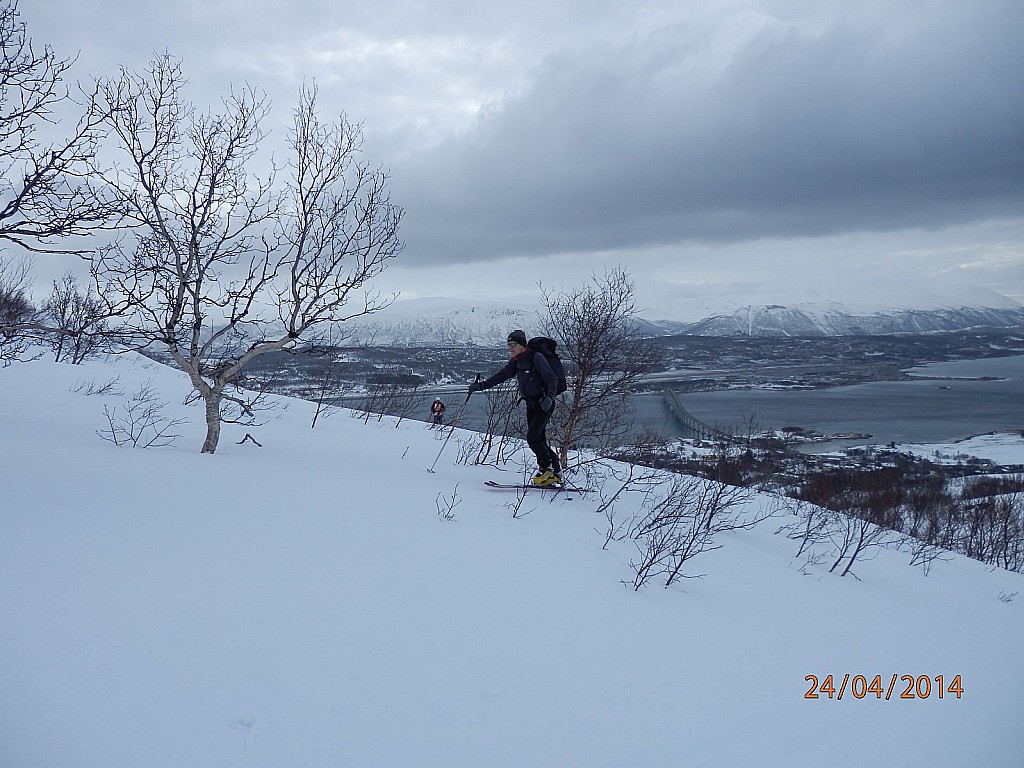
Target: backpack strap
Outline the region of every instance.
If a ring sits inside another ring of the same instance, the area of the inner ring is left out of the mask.
[[[530,349],[529,352],[531,356],[530,360],[531,376],[545,395],[551,394],[548,389],[543,377],[538,373],[536,365],[536,357],[539,353],[540,356],[545,358],[545,362],[548,362],[545,355],[538,350]],[[552,375],[556,374],[552,368]],[[550,369],[550,363],[548,363],[549,367]]]

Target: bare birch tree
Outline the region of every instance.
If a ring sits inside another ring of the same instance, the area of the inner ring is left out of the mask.
[[[635,326],[636,311],[633,284],[624,269],[619,266],[600,277],[594,276],[587,284],[567,292],[544,292],[543,298],[550,335],[559,342],[561,355],[569,365],[568,390],[559,404],[551,423],[556,433],[562,467],[567,466],[570,446],[581,444],[601,449],[621,441],[632,424],[632,414],[628,401],[630,390],[660,361],[660,351],[655,345],[642,338]]]
[[[90,287],[82,288],[73,273],[67,273],[58,281],[54,281],[52,290],[41,308],[43,322],[55,331],[46,335],[53,351],[55,362],[67,362],[79,364],[89,357],[110,350],[110,338],[107,325],[109,320],[102,302],[91,291]]]
[[[254,403],[239,386],[244,367],[256,357],[277,350],[291,351],[331,335],[337,324],[386,306],[388,302],[365,288],[402,249],[397,232],[403,211],[390,201],[386,174],[361,160],[362,129],[342,115],[336,122],[322,122],[317,112],[315,86],[301,89],[288,140],[290,155],[282,188],[276,187],[278,170],[270,166],[263,177],[256,170],[265,136],[261,126],[270,109],[265,97],[248,87],[224,99],[221,113],[202,113],[184,99],[185,79],[179,61],[164,53],[142,74],[127,72],[102,87],[108,104],[115,106],[111,123],[125,159],[108,178],[138,234],[98,253],[93,266],[99,293],[126,315],[140,345],[162,348],[187,375],[204,404],[207,431],[201,452],[215,452],[224,420],[252,423]]]
[[[64,81],[74,62],[60,57],[48,46],[34,45],[20,14],[18,0],[0,0],[0,360],[18,360],[34,339],[62,329],[48,327],[29,299],[29,262],[6,259],[2,251],[8,246],[35,253],[70,254],[83,253],[81,238],[117,222],[117,202],[93,178],[96,150],[106,131],[103,123],[106,114],[95,98],[96,92],[82,92],[78,101]],[[59,116],[63,113],[81,114],[75,127],[66,130]]]

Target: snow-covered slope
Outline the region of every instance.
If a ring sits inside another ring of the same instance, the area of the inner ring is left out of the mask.
[[[340,414],[310,430],[311,404],[285,399],[258,430],[228,424],[216,456],[198,454],[204,430],[199,407],[181,405],[189,384],[174,372],[138,357],[72,367],[35,361],[0,369],[0,477],[0,764],[14,768],[270,768],[343,765],[364,768],[595,768],[599,766],[913,766],[922,768],[1015,765],[1024,749],[1018,681],[1024,678],[1024,577],[952,555],[925,577],[902,552],[882,550],[844,579],[794,556],[796,544],[776,532],[789,518],[777,515],[750,531],[719,537],[720,548],[693,561],[695,578],[673,588],[626,589],[637,552],[629,540],[606,542],[607,521],[596,497],[530,496],[513,518],[513,495],[485,490],[482,480],[511,473],[457,463],[459,432],[442,454],[444,435],[416,422],[363,422]],[[116,447],[95,435],[108,424],[103,410],[119,408],[144,382],[151,381],[167,416],[187,419],[174,446],[146,450]],[[810,677],[881,679],[894,689],[889,701],[848,684],[842,701],[812,688]],[[625,515],[640,495],[626,495],[617,510]],[[751,507],[770,509],[771,499],[757,496]],[[113,393],[86,394],[112,382]],[[964,692],[948,692],[957,675]]]

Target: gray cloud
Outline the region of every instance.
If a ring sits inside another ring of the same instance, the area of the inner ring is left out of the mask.
[[[969,279],[1024,297],[1024,90],[1022,86],[1024,5],[1017,0],[762,0],[523,0],[512,2],[382,0],[374,5],[347,0],[187,0],[173,5],[115,0],[22,0],[32,37],[66,55],[81,54],[74,74],[83,78],[142,68],[156,50],[182,57],[196,104],[216,106],[232,86],[247,82],[267,91],[274,103],[271,140],[279,150],[299,84],[316,79],[324,113],[345,112],[365,125],[367,157],[392,169],[394,199],[407,208],[402,263],[382,279],[386,289],[421,295],[522,295],[533,289],[537,275],[566,285],[610,265],[627,264],[644,290],[669,309],[691,295],[793,285],[838,275],[904,282],[932,263],[950,283]]]
[[[678,240],[732,241],[767,236],[809,236],[864,229],[879,230],[940,226],[1024,211],[1024,92],[1018,83],[1024,57],[1016,32],[1024,27],[1024,6],[1011,2],[898,4],[899,14],[805,26],[769,21],[741,40],[725,38],[730,29],[710,31],[722,39],[698,39],[686,25],[662,28],[644,38],[616,47],[600,47],[549,56],[527,92],[483,116],[473,130],[421,158],[404,181],[419,206],[410,212],[412,241],[428,256],[459,259],[666,244]]]

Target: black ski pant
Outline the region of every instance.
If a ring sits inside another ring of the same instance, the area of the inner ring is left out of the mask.
[[[526,400],[527,432],[526,438],[529,448],[535,453],[539,470],[553,469],[556,474],[560,474],[560,463],[557,453],[548,444],[546,434],[546,427],[550,418],[551,413],[546,413],[539,407],[539,399],[531,399]]]

